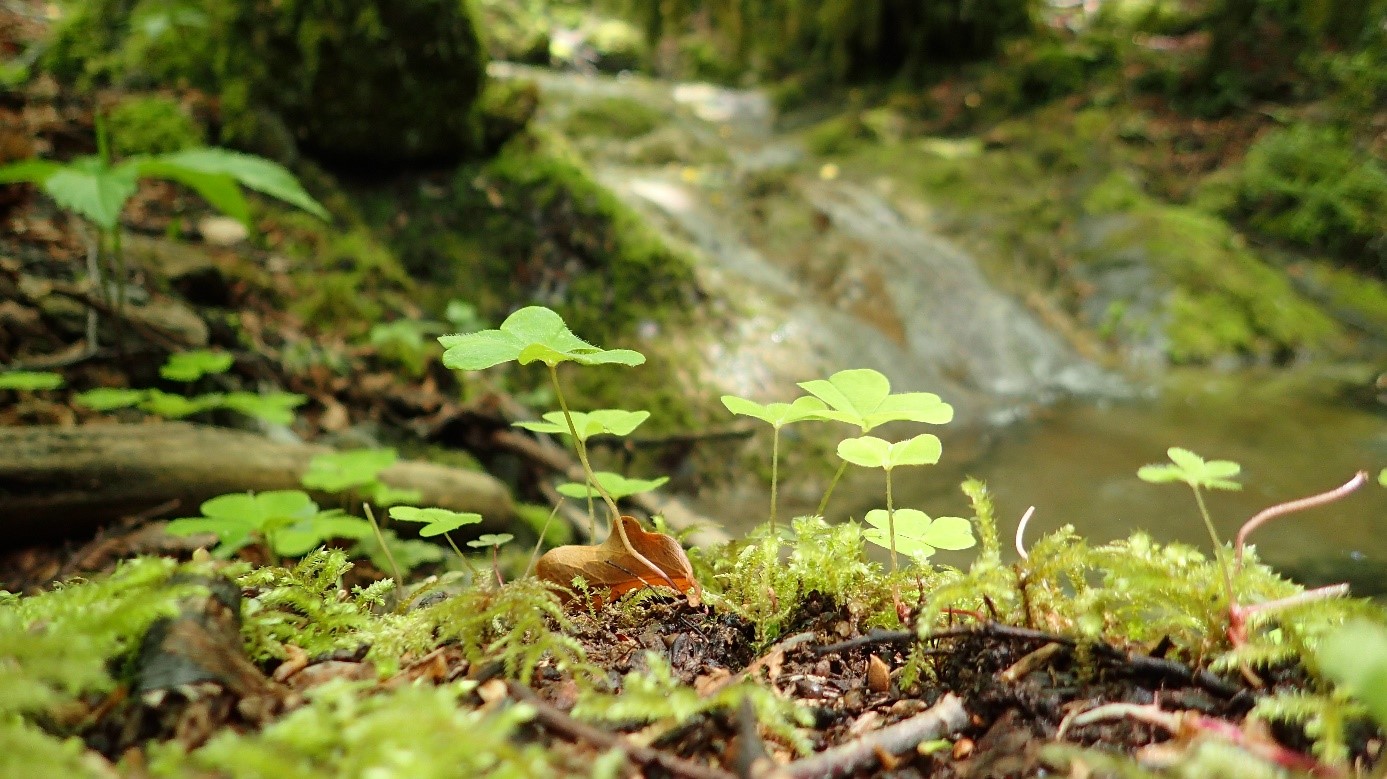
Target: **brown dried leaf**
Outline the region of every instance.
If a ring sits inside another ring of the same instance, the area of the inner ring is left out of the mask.
[[[576,545],[557,547],[544,554],[536,563],[535,572],[539,578],[566,588],[570,587],[575,577],[582,577],[594,591],[607,590],[607,598],[615,598],[629,591],[647,586],[670,586],[687,595],[691,604],[696,606],[701,604],[701,588],[696,581],[686,554],[677,540],[667,535],[645,530],[633,517],[621,516],[621,527],[634,550],[648,560],[659,571],[653,571],[630,553],[623,543],[621,531],[611,532],[603,544],[590,546]]]

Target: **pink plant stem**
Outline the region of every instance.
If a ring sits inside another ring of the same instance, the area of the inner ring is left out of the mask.
[[[1352,479],[1335,489],[1309,497],[1274,505],[1263,510],[1247,521],[1240,529],[1236,537],[1234,571],[1241,570],[1247,536],[1255,530],[1272,519],[1306,509],[1324,505],[1342,498],[1353,492],[1366,482],[1368,475],[1365,471],[1359,471]]]

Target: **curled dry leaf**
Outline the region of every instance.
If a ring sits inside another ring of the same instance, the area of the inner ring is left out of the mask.
[[[604,543],[590,546],[572,545],[557,547],[544,554],[536,563],[535,573],[539,578],[569,588],[576,577],[581,577],[595,593],[607,592],[607,597],[615,598],[629,591],[646,586],[670,586],[687,595],[691,604],[696,606],[701,604],[701,588],[696,581],[686,554],[677,540],[667,535],[646,530],[632,517],[622,516],[619,521],[630,548],[650,562],[658,570],[653,570],[631,553],[623,542],[621,532],[611,532]]]

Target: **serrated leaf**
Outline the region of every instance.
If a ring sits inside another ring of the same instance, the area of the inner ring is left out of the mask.
[[[668,477],[660,477],[653,479],[643,479],[629,478],[613,472],[597,471],[593,475],[597,482],[616,500],[657,489],[668,481]],[[567,498],[584,499],[598,496],[597,492],[590,484],[570,482],[556,486],[556,490]]]
[[[817,413],[827,408],[823,401],[813,396],[803,396],[790,403],[778,402],[761,404],[733,395],[723,395],[720,400],[731,413],[755,418],[768,423],[777,429],[795,422],[818,418]]]
[[[43,181],[42,188],[57,204],[91,221],[103,230],[114,230],[124,206],[137,189],[137,171],[130,165],[106,166],[97,157],[84,157],[76,159],[49,174]]]
[[[156,166],[171,166],[193,172],[226,175],[247,188],[286,202],[323,219],[329,219],[327,211],[304,190],[296,178],[284,167],[264,158],[220,148],[202,147],[161,155],[146,159],[145,164]]]
[[[865,433],[882,424],[894,421],[910,421],[934,424],[942,424],[953,420],[953,409],[933,393],[914,392],[891,395],[889,380],[880,372],[870,369],[852,369],[835,373],[826,380],[803,381],[798,385],[830,407],[817,413],[817,417],[856,425]]]

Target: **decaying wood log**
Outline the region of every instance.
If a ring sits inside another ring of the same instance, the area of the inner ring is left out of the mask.
[[[277,442],[249,432],[172,422],[94,425],[67,428],[44,426],[0,428],[0,527],[7,542],[47,540],[90,531],[104,521],[176,499],[182,503],[177,514],[196,515],[199,502],[222,493],[300,488],[300,478],[314,455],[328,450],[324,447]],[[508,487],[489,475],[419,461],[400,461],[381,474],[381,481],[392,487],[421,491],[420,504],[483,514],[483,531],[504,530],[515,514]]]

